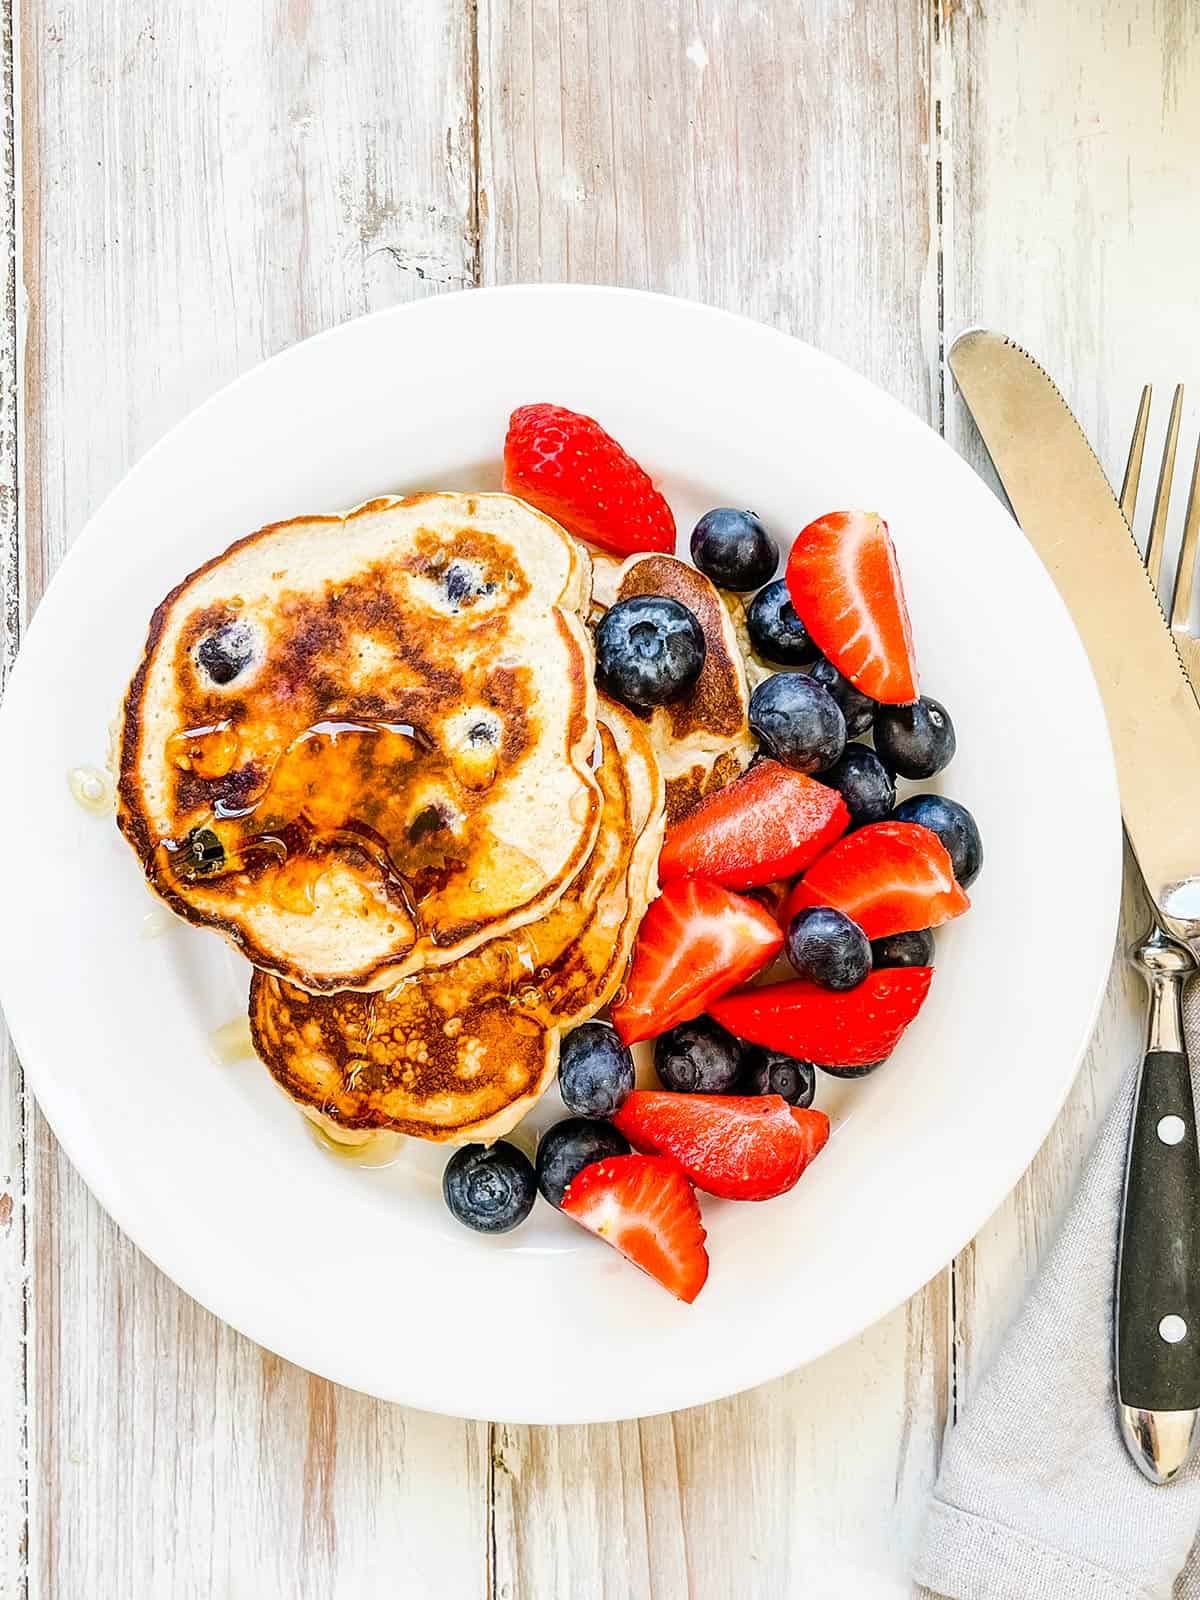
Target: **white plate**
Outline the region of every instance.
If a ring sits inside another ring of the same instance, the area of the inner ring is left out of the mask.
[[[624,1418],[702,1402],[765,1380],[830,1350],[916,1291],[977,1230],[1028,1165],[1067,1093],[1095,1016],[1112,952],[1120,868],[1118,802],[1104,717],[1082,648],[1058,596],[1012,521],[975,475],[924,425],[871,385],[813,349],[764,327],[687,302],[610,289],[545,287],[469,292],[371,316],[294,347],[226,389],[172,431],[121,483],[76,542],[31,625],[0,718],[4,907],[0,927],[0,994],[33,1090],[68,1154],[116,1222],[188,1293],[261,1344],[325,1376],[384,1398],[464,1416],[555,1422]],[[764,1206],[705,1202],[713,1269],[700,1301],[688,1309],[540,1201],[529,1222],[504,1240],[481,1241],[444,1213],[438,1183],[444,1153],[410,1141],[396,1166],[364,1171],[324,1154],[258,1063],[217,1064],[210,1034],[243,1010],[248,972],[217,938],[182,926],[147,937],[151,900],[112,819],[85,814],[68,792],[68,770],[105,761],[109,727],[157,601],[181,577],[246,530],[296,513],[344,508],[382,491],[497,486],[504,424],[513,405],[547,398],[597,415],[660,480],[685,530],[711,504],[753,504],[783,541],[814,515],[845,505],[880,509],[900,550],[925,686],[952,709],[960,745],[943,785],[977,814],[988,854],[970,916],[940,934],[932,997],[891,1062],[869,1080],[821,1086],[836,1127],[830,1147],[791,1194]]]

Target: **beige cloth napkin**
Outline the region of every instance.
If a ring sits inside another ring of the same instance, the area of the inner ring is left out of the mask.
[[[1143,1478],[1127,1455],[1115,1419],[1111,1357],[1111,1331],[1118,1215],[1136,1068],[1125,1079],[1093,1149],[1067,1217],[1012,1328],[950,1437],[915,1562],[915,1579],[939,1595],[971,1600],[1200,1600],[1200,1549],[1195,1544],[1200,1516],[1200,1461],[1193,1460],[1173,1483],[1158,1488]],[[1194,1085],[1200,1092],[1200,979],[1189,990],[1185,1011]]]

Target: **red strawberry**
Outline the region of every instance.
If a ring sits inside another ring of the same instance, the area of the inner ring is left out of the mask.
[[[897,561],[886,523],[874,513],[835,511],[809,524],[796,536],[786,571],[787,588],[794,608],[821,651],[854,686],[873,699],[888,704],[908,704],[918,699],[917,673],[910,622]]]
[[[567,1188],[561,1209],[614,1247],[684,1302],[693,1302],[706,1281],[709,1263],[698,1201],[690,1183],[675,1162],[652,1156],[634,1154],[604,1159],[584,1167]]]
[[[711,796],[669,830],[659,861],[660,881],[700,873],[730,888],[746,889],[799,873],[847,830],[850,815],[839,792],[771,760],[762,760],[740,778]]]
[[[836,992],[799,980],[747,989],[720,998],[709,1007],[710,1015],[722,1026],[744,1040],[825,1066],[867,1066],[888,1057],[923,1003],[929,989],[933,968],[927,967],[877,969],[852,991]]]
[[[936,835],[919,824],[890,820],[865,826],[840,841],[810,868],[788,897],[781,920],[785,928],[799,909],[818,904],[835,907],[860,925],[870,940],[937,926],[969,910],[970,900],[956,882],[950,856]]]
[[[522,406],[511,414],[504,450],[504,487],[555,519],[577,536],[620,554],[642,551],[675,552],[676,528],[671,508],[646,473],[594,419],[562,407],[545,403]]]
[[[746,980],[771,960],[782,946],[783,934],[777,922],[765,908],[706,879],[688,878],[673,880],[651,905],[641,923],[623,996],[612,1008],[612,1022],[626,1045],[662,1033],[705,1012],[711,999]]]
[[[766,1200],[790,1190],[829,1137],[829,1118],[821,1111],[792,1108],[778,1095],[730,1096],[634,1090],[613,1119],[635,1148],[674,1159],[697,1187],[709,1194],[734,1200]]]

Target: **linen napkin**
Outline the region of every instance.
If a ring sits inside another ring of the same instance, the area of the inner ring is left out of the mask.
[[[1142,1477],[1127,1454],[1116,1422],[1111,1359],[1111,1333],[1118,1216],[1137,1065],[1122,1083],[1084,1171],[1078,1192],[1024,1306],[951,1435],[916,1555],[916,1581],[953,1600],[1173,1600],[1200,1600],[1200,1549],[1192,1550],[1200,1520],[1200,1463],[1194,1458],[1169,1485],[1155,1487]],[[1185,1020],[1191,1060],[1200,1064],[1200,984],[1197,980],[1186,995]]]

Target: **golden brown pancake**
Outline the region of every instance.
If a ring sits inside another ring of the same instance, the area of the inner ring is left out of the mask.
[[[710,580],[688,563],[672,556],[651,553],[632,556],[622,564],[600,553],[593,553],[593,618],[618,600],[649,594],[670,596],[689,608],[699,621],[706,640],[706,661],[694,686],[679,700],[644,714],[666,783],[666,810],[668,824],[687,814],[707,795],[735,779],[749,764],[757,748],[748,724],[749,693],[741,649],[725,600]]]
[[[387,992],[315,995],[256,971],[250,991],[250,1023],[256,1050],[280,1085],[335,1136],[386,1128],[436,1141],[493,1140],[509,1130],[541,1096],[557,1068],[559,1033],[592,1015],[611,999],[623,977],[635,931],[652,894],[663,827],[663,788],[646,731],[623,707],[602,706],[600,784],[604,804],[594,848],[582,872],[545,917],[444,967],[407,978]]]
[[[592,644],[580,620],[591,582],[587,556],[553,521],[507,495],[433,494],[373,501],[342,517],[303,518],[269,527],[241,541],[180,584],[159,607],[126,700],[121,734],[118,819],[154,889],[185,919],[221,930],[255,964],[315,992],[387,986],[408,973],[445,964],[545,913],[577,875],[595,840],[601,799],[591,768],[596,734]]]

